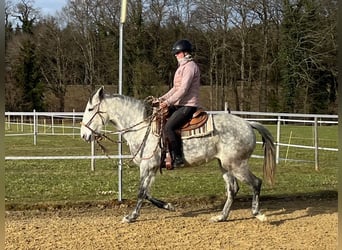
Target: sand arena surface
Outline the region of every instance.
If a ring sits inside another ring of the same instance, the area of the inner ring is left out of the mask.
[[[176,211],[171,212],[152,207],[147,203],[142,207],[141,215],[135,223],[128,224],[120,222],[124,216],[132,210],[132,205],[123,204],[109,207],[101,205],[84,208],[80,207],[76,208],[50,209],[45,210],[7,211],[5,218],[5,243],[6,249],[163,249],[235,249],[245,250],[250,249],[322,249],[326,250],[337,249],[337,199],[310,198],[311,199],[277,199],[261,201],[261,209],[267,217],[267,222],[261,222],[251,216],[249,201],[238,200],[233,204],[232,211],[227,222],[215,223],[209,222],[210,218],[219,214],[222,207],[222,202],[205,201],[195,202],[181,200],[175,203]]]

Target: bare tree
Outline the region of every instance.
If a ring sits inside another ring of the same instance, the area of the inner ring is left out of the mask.
[[[5,8],[4,12],[5,16],[5,28],[9,27],[9,25],[11,25],[10,17],[12,16],[13,6],[13,5],[12,1],[8,0],[6,0],[5,3]]]
[[[229,25],[232,8],[231,1],[197,1],[198,6],[194,15],[194,19],[193,26],[200,30],[208,49],[201,51],[208,55],[208,79],[211,87],[210,98],[210,109],[222,109],[225,98],[225,94],[224,87],[229,84],[229,78],[227,68],[229,68],[229,57],[231,46],[229,43]]]
[[[94,77],[95,73],[95,39],[94,34],[95,30],[93,16],[94,10],[92,10],[93,6],[91,0],[70,0],[64,10],[68,18],[68,22],[73,29],[73,35],[74,41],[80,51],[83,58],[83,64],[84,68],[83,77],[83,81],[81,84],[89,85],[92,86],[92,89],[95,89]]]
[[[260,50],[255,50],[256,52],[260,51],[260,57],[259,66],[253,69],[259,71],[258,79],[255,84],[259,84],[259,110],[267,111],[268,103],[268,94],[269,90],[272,79],[270,78],[272,69],[272,66],[276,63],[277,59],[277,55],[272,50],[274,41],[272,41],[273,37],[279,36],[279,30],[277,30],[277,26],[280,22],[278,14],[280,10],[280,4],[281,4],[279,0],[272,1],[264,0],[256,0],[252,6],[252,10],[257,14],[257,18],[256,22],[260,25],[260,36],[259,34],[260,42],[256,46]]]
[[[35,1],[33,0],[21,0],[16,4],[15,5],[14,10],[13,17],[17,18],[21,23],[21,28],[23,32],[27,33],[32,34],[33,31],[32,31],[34,23],[39,19],[41,15],[39,10],[36,8],[34,8],[34,5]]]
[[[235,28],[234,30],[240,44],[240,60],[235,62],[240,66],[240,102],[240,106],[237,106],[238,110],[246,110],[246,105],[249,106],[248,101],[249,103],[250,98],[249,94],[245,88],[251,85],[251,62],[247,60],[251,58],[250,52],[249,34],[254,23],[256,19],[256,15],[254,11],[252,11],[253,1],[233,0],[234,10],[232,11],[233,15],[232,16],[231,21]]]
[[[55,18],[49,18],[49,19],[41,23],[38,28],[38,34],[37,38],[38,42],[38,48],[41,60],[43,62],[40,67],[43,76],[47,87],[57,98],[59,102],[56,108],[59,111],[63,112],[65,108],[65,97],[67,85],[68,81],[70,83],[70,75],[68,71],[71,67],[70,57],[67,57],[68,53],[65,39],[64,39],[62,31],[59,26]]]

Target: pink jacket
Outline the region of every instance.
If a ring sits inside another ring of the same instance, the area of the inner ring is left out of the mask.
[[[195,107],[199,106],[199,98],[200,76],[200,71],[198,65],[194,61],[190,60],[184,60],[180,62],[178,67],[175,73],[173,83],[173,87],[165,94],[161,98],[162,100],[167,102],[169,106],[170,105],[191,106]]]

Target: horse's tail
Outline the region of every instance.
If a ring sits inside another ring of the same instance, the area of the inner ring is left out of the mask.
[[[275,148],[274,141],[273,137],[268,129],[261,124],[257,122],[253,122],[249,121],[250,125],[259,132],[262,137],[263,142],[264,154],[264,159],[263,170],[264,176],[267,180],[271,186],[273,186],[275,182],[275,173],[276,165]]]

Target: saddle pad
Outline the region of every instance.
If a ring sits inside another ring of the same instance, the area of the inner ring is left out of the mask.
[[[181,135],[182,139],[188,139],[196,137],[200,137],[205,136],[211,134],[214,130],[212,114],[208,114],[208,118],[206,122],[201,127],[187,131],[182,131]]]

